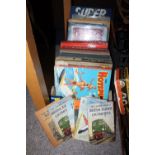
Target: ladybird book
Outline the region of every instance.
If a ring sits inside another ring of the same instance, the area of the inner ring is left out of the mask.
[[[88,105],[90,101],[90,100],[94,100],[95,101],[96,99],[97,98],[86,96],[88,97],[82,97],[80,101],[80,105],[79,109],[78,116],[76,123],[76,129],[74,134],[74,138],[80,140],[89,142],[88,123]],[[102,101],[106,102],[105,100]],[[97,102],[93,102],[95,103]]]
[[[62,143],[62,142],[70,139],[72,135],[72,131],[73,133],[75,128],[74,116],[73,101],[72,97],[68,96],[70,97],[63,98],[63,99],[56,102],[54,102],[42,109],[36,112],[36,115],[40,123],[52,144],[55,146],[56,146]]]
[[[96,144],[104,142],[108,142],[113,140],[115,135],[114,132],[114,115],[113,102],[111,101],[106,101],[98,99],[94,100],[92,98],[88,100],[88,123],[89,141],[92,143]]]
[[[66,97],[64,96],[73,95],[75,99],[79,99],[84,96],[88,96],[99,97],[103,99],[108,99],[108,95],[111,77],[111,69],[103,69],[83,67],[69,67],[55,66],[54,69],[56,95]]]

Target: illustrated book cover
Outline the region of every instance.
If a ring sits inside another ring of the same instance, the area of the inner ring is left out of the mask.
[[[67,40],[70,41],[106,41],[104,42],[108,41],[109,37],[110,25],[110,20],[105,20],[87,19],[69,19],[68,22],[68,35]]]
[[[117,68],[115,71],[114,78],[114,82],[116,93],[117,100],[121,115],[122,114],[129,113],[129,84],[128,69],[126,68]]]
[[[84,68],[76,66],[75,67],[59,66],[55,66],[54,69],[55,85],[56,95],[66,97],[64,96],[72,95],[75,97],[74,98],[79,100],[81,97],[86,96],[100,97],[102,99],[108,99],[109,87],[110,87],[111,73],[112,72],[111,68],[103,69],[105,68],[82,67]]]
[[[89,98],[87,99],[88,109],[88,125],[89,139],[90,143],[97,144],[105,142],[109,142],[114,140],[115,135],[114,120],[114,112],[113,103],[112,101],[108,101],[97,99]]]
[[[52,103],[40,110],[35,113],[37,118],[39,121],[44,130],[52,144],[54,145],[52,146],[57,146],[63,142],[70,139],[72,137],[72,133],[73,133],[75,129],[74,111],[73,104],[73,100],[71,96],[64,98],[61,100]]]

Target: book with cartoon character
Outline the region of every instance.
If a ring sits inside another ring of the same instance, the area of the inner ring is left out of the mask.
[[[73,98],[79,99],[84,96],[88,96],[99,97],[102,99],[108,99],[108,94],[110,85],[111,75],[111,68],[103,68],[102,70],[102,67],[98,68],[99,67],[79,67],[77,62],[77,66],[71,67],[73,66],[55,66],[54,69],[56,95],[66,97],[64,96],[72,95],[75,97]]]

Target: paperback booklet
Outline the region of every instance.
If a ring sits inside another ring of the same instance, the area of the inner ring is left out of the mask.
[[[114,115],[113,102],[111,101],[105,101],[103,100],[90,98],[87,100],[88,104],[88,124],[89,140],[90,142],[95,144],[112,141],[113,140],[115,136],[114,121]]]
[[[55,146],[56,146],[67,140],[71,138],[72,134],[73,131],[74,133],[75,128],[74,111],[73,104],[73,100],[71,96],[64,98],[63,99],[56,102],[54,102],[42,109],[36,112],[36,115],[40,123],[52,144]]]
[[[82,97],[80,101],[80,104],[78,116],[76,123],[76,129],[73,135],[74,138],[80,140],[90,142],[96,144],[113,140],[115,135],[114,132],[114,115],[113,102],[111,101],[101,100],[97,98],[86,96],[88,97]]]

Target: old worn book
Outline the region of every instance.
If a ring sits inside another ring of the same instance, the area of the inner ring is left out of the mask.
[[[63,142],[70,139],[72,136],[72,132],[74,132],[75,128],[74,111],[73,104],[73,100],[71,96],[64,98],[61,100],[52,103],[40,110],[36,112],[36,116],[38,119],[45,132],[51,143],[55,146],[57,146]]]
[[[89,140],[91,143],[96,144],[100,143],[113,141],[113,140],[115,136],[114,119],[114,113],[113,102],[111,101],[107,101],[98,99],[88,98],[86,101],[88,105],[88,124]]]
[[[126,112],[128,115],[129,111],[129,83],[128,68],[117,68],[115,71],[114,78],[114,82],[116,93],[117,100],[120,111],[120,113],[124,115]]]
[[[108,19],[99,20],[91,18],[87,18],[83,19],[82,18],[80,19],[69,19],[68,22],[68,36],[67,40],[70,41],[105,41],[107,42],[109,38],[110,24],[110,20]]]
[[[109,91],[111,76],[112,68],[108,67],[100,67],[102,68],[96,67],[80,66],[74,65],[76,66],[56,66],[54,67],[55,83],[56,95],[66,97],[64,96],[72,95],[77,99],[79,100],[81,97],[88,96],[98,97],[102,99],[108,99],[108,95]]]

